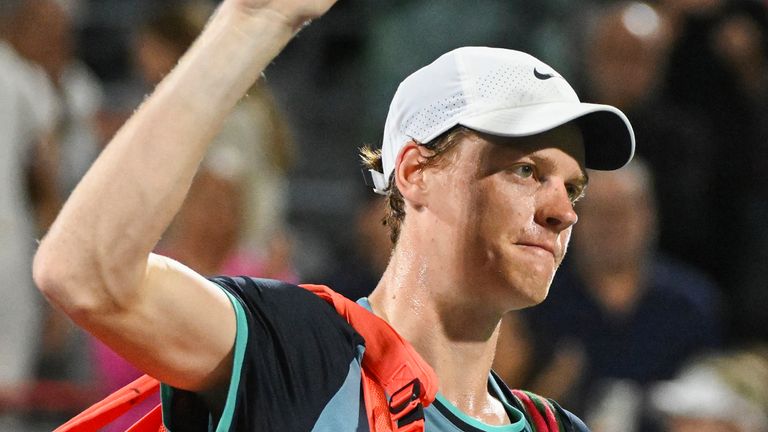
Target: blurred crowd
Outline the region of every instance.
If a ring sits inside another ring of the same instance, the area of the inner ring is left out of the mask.
[[[569,253],[543,305],[506,316],[494,369],[511,385],[551,396],[583,418],[597,432],[669,431],[768,432],[768,133],[768,3],[756,0],[659,0],[647,3],[605,0],[567,1],[451,0],[341,0],[328,15],[303,30],[234,109],[206,156],[185,204],[156,249],[205,274],[242,274],[299,282],[326,283],[353,299],[368,294],[389,261],[391,244],[382,219],[384,202],[364,186],[355,160],[358,146],[379,141],[389,100],[401,78],[449,49],[464,45],[490,45],[528,51],[557,68],[576,88],[582,100],[615,105],[627,113],[637,136],[636,160],[616,173],[591,172],[587,197],[577,204],[579,216]],[[35,246],[82,175],[107,142],[192,43],[216,5],[212,1],[39,0],[0,1],[0,264],[5,280],[0,289],[0,430],[45,431],[137,376],[138,372],[47,305],[33,286],[30,267]]]

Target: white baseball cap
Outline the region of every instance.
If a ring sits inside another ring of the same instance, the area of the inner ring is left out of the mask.
[[[413,73],[400,84],[393,98],[385,124],[382,151],[383,172],[370,170],[371,182],[375,192],[385,195],[399,150],[408,142],[428,143],[455,126],[461,125],[476,131],[504,137],[521,137],[545,132],[575,119],[583,134],[587,168],[601,170],[613,170],[621,167],[630,161],[634,153],[635,141],[633,130],[626,116],[613,106],[580,102],[575,92],[563,77],[546,64],[526,53],[507,49],[483,47],[462,47],[446,53],[430,64]]]

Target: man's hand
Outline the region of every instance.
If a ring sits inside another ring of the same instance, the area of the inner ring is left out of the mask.
[[[307,22],[324,14],[337,0],[228,0],[225,4],[229,3],[233,7],[249,15],[261,14],[264,16],[272,16],[276,19],[282,21],[294,31],[298,30]]]

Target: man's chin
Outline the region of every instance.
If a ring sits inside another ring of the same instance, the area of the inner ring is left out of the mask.
[[[531,307],[536,306],[542,303],[547,298],[549,291],[549,287],[541,290],[529,297],[530,302],[526,307]]]
[[[549,283],[544,286],[539,288],[523,290],[516,290],[515,298],[511,310],[518,310],[536,306],[543,302],[547,298],[549,291]]]

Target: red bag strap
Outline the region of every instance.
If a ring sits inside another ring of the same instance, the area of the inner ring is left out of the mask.
[[[136,380],[95,404],[55,430],[54,432],[85,432],[96,431],[118,418],[139,403],[158,391],[160,383],[155,379],[145,374]],[[133,432],[157,432],[162,425],[161,421],[152,428],[137,429]]]
[[[364,400],[369,427],[371,431],[380,432],[387,432],[396,431],[393,428],[393,422],[389,410],[389,402],[382,386],[378,384],[363,368],[362,373],[362,384]]]
[[[126,432],[168,432],[162,421],[162,405],[158,404],[149,412],[127,430]]]
[[[370,427],[379,427],[382,404],[387,407],[391,425],[390,429],[371,429],[376,431],[387,430],[406,432],[424,431],[423,409],[434,401],[438,387],[438,378],[432,369],[406,340],[401,337],[387,322],[373,314],[365,308],[322,285],[300,285],[332,304],[339,315],[343,316],[365,340],[366,354],[363,359],[363,387]],[[385,393],[385,398],[383,403],[377,388],[378,385]],[[385,401],[388,394],[390,401]]]

